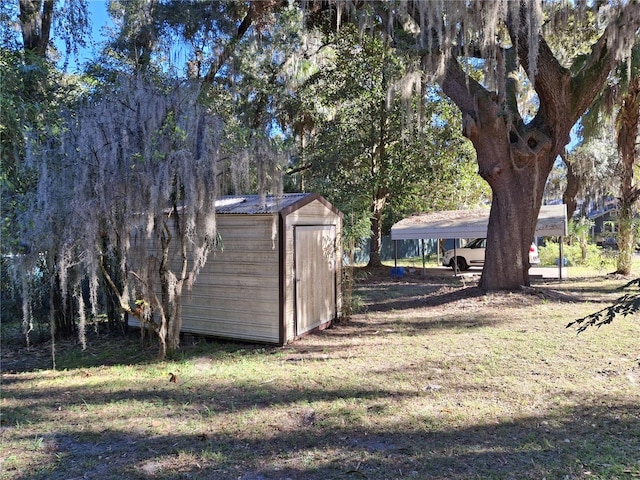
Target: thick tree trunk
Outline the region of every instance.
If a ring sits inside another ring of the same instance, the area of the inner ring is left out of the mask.
[[[513,131],[509,133],[509,142],[494,141],[491,137],[491,130],[485,127],[479,130],[480,135],[474,143],[478,152],[479,173],[490,184],[492,191],[492,204],[488,229],[486,258],[480,285],[483,290],[516,289],[523,285],[529,285],[529,270],[530,266],[528,254],[533,239],[539,211],[541,206],[545,183],[553,165],[557,152],[552,147],[551,141],[541,129],[527,129],[522,127],[517,134]],[[501,145],[503,149],[501,153],[495,150],[496,144]]]
[[[488,227],[485,265],[479,286],[485,290],[511,290],[529,284],[529,265],[528,253],[533,238],[546,180],[551,169],[556,155],[552,151],[550,139],[540,129],[510,126],[495,112],[496,104],[490,101],[478,103],[478,122],[467,118],[465,133],[473,141],[478,157],[479,172],[492,188],[492,203]]]
[[[568,143],[571,128],[591,104],[603,85],[616,61],[621,39],[631,37],[640,26],[640,2],[627,2],[618,9],[617,14],[592,46],[589,55],[578,58],[572,68],[567,68],[560,63],[534,24],[531,5],[522,3],[522,8],[509,9],[509,14],[504,19],[512,47],[503,48],[495,44],[495,57],[485,65],[495,65],[495,91],[491,91],[477,81],[462,68],[456,58],[483,53],[475,50],[475,42],[465,42],[464,48],[453,39],[435,35],[438,29],[425,25],[425,9],[410,0],[396,18],[386,2],[370,2],[374,11],[383,22],[389,21],[388,31],[403,31],[404,35],[394,35],[398,45],[406,44],[406,37],[414,38],[419,29],[421,42],[410,42],[409,50],[416,52],[420,44],[427,45],[423,53],[432,59],[425,66],[439,65],[438,78],[444,92],[459,108],[463,117],[463,130],[476,149],[480,174],[492,187],[493,199],[488,231],[487,251],[481,284],[483,289],[511,289],[528,283],[528,249],[534,233],[546,180],[556,158]],[[523,119],[518,108],[518,92],[522,70],[526,73],[538,97],[538,109],[533,119]],[[453,45],[453,51],[444,48],[436,53],[430,48],[437,45]],[[402,16],[411,16],[415,22],[407,22]],[[466,65],[474,65],[475,58]]]
[[[571,128],[589,106],[601,88],[615,62],[610,43],[613,31],[618,31],[630,17],[634,26],[640,24],[640,17],[635,16],[639,6],[629,4],[621,24],[611,22],[603,34],[593,46],[590,55],[575,75],[560,64],[543,38],[538,37],[535,67],[530,62],[530,34],[524,9],[507,21],[507,28],[514,48],[499,50],[497,74],[503,76],[498,80],[496,91],[490,91],[467,74],[453,55],[446,60],[446,67],[441,82],[443,90],[459,107],[463,116],[463,132],[472,142],[476,150],[480,174],[492,188],[493,198],[487,237],[487,251],[480,287],[486,290],[514,289],[529,283],[528,249],[534,233],[546,180],[556,158],[568,143]],[[520,67],[530,76],[539,100],[539,108],[534,118],[526,123],[518,110],[518,71]]]

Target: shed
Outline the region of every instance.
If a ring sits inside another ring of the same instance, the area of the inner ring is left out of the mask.
[[[283,345],[312,330],[326,327],[339,316],[341,310],[342,228],[342,214],[320,195],[304,193],[275,196],[246,195],[221,197],[216,202],[216,216],[217,230],[223,247],[212,254],[200,272],[190,292],[185,291],[182,301],[182,332],[201,334],[223,338]]]

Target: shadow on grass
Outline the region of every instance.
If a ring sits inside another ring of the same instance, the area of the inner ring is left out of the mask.
[[[475,286],[464,287],[447,272],[443,273],[436,270],[436,274],[425,277],[416,274],[398,279],[391,278],[388,274],[389,269],[380,269],[370,275],[358,274],[362,278],[355,287],[355,292],[363,301],[368,314],[435,308],[457,304],[465,306],[472,302],[479,302],[486,294]],[[127,364],[146,364],[156,362],[157,345],[148,343],[141,346],[139,334],[133,331],[124,337],[97,334],[89,329],[87,333],[89,338],[88,348],[83,351],[76,340],[58,342],[56,348],[56,366],[58,370]],[[563,285],[535,285],[518,293],[536,301],[572,304],[585,302],[604,303],[612,301],[606,294],[618,295],[622,293],[613,286],[605,288],[597,278],[588,278],[589,282],[578,287],[572,285],[574,280],[569,280]],[[500,323],[499,319],[488,317],[480,321],[476,316],[442,315],[437,319],[407,322],[403,319],[392,322],[369,325],[366,320],[352,320],[342,324],[357,327],[341,335],[376,335],[380,328],[397,328],[401,321],[404,333],[410,331],[414,334],[436,330],[489,326]],[[3,344],[1,368],[4,373],[23,372],[50,369],[52,365],[51,344],[47,342],[29,349]],[[176,355],[179,360],[202,354],[213,356],[231,353],[237,355],[280,351],[277,347],[264,346],[220,340],[192,337],[201,347],[183,343],[185,347]],[[16,330],[21,329],[20,324],[16,322]],[[529,308],[524,302],[521,308]]]
[[[121,402],[127,403],[160,405],[179,412],[185,404],[215,413],[235,414],[258,408],[286,406],[298,402],[329,402],[338,399],[368,399],[413,397],[414,393],[400,393],[388,390],[382,386],[378,388],[319,388],[314,382],[304,386],[293,386],[289,388],[282,388],[273,383],[268,383],[268,376],[264,382],[244,382],[238,381],[231,386],[211,386],[207,381],[206,373],[203,380],[192,375],[172,384],[163,376],[158,378],[157,382],[146,380],[147,388],[138,389],[136,379],[110,380],[108,384],[96,384],[91,387],[79,386],[70,386],[42,388],[37,391],[26,390],[3,395],[8,399],[13,399],[14,407],[5,406],[2,411],[3,425],[13,425],[42,422],[50,418],[53,412],[63,412],[69,410],[100,408],[109,405],[116,405]]]
[[[484,292],[476,287],[457,288],[443,287],[431,287],[419,286],[411,285],[402,285],[392,289],[384,286],[363,288],[359,292],[367,304],[367,312],[386,312],[396,310],[401,310],[430,307],[436,307],[459,301],[468,300],[484,296]]]
[[[356,329],[355,332],[351,329],[342,334],[339,329],[333,335],[337,337],[353,336],[354,334],[358,336],[379,336],[381,331],[386,335],[396,334],[399,335],[426,335],[445,330],[453,330],[479,328],[495,326],[504,323],[507,319],[494,318],[490,316],[483,316],[480,318],[473,315],[468,315],[462,318],[458,315],[443,315],[433,318],[427,318],[418,316],[405,321],[396,319],[390,319],[387,321],[378,320],[373,324],[366,319],[352,319],[347,322],[344,322],[344,326],[348,326]]]
[[[133,329],[126,335],[97,334],[89,329],[87,333],[87,348],[83,350],[76,339],[56,342],[56,369],[60,370],[136,364],[142,365],[156,363],[157,345],[149,339],[142,345],[139,332]],[[388,289],[382,286],[368,292],[374,296],[386,296],[386,300],[368,301],[370,313],[440,306],[451,302],[478,299],[483,293],[475,287],[451,289],[447,287],[404,285],[400,288]],[[435,330],[487,326],[497,322],[493,320],[482,322],[472,318],[442,315],[434,319],[381,323],[372,325],[360,320],[338,321],[332,330],[333,335],[343,336],[376,334],[376,330],[395,328],[401,333],[413,334]],[[201,355],[220,359],[229,353],[236,356],[249,355],[277,354],[284,350],[280,347],[210,338],[187,334],[183,337],[181,349],[174,356],[174,360],[184,360]],[[46,342],[32,347],[4,348],[2,352],[2,373],[19,373],[52,369],[51,342]],[[345,346],[327,345],[334,355]],[[355,327],[341,330],[344,326]]]
[[[97,335],[88,329],[87,334],[87,346],[84,350],[76,338],[55,341],[55,364],[57,370],[128,364],[146,364],[156,362],[158,346],[148,340],[143,344],[138,333],[132,331],[126,335],[104,333]],[[53,362],[51,340],[27,347],[20,345],[2,345],[2,353],[1,372],[6,373],[19,373],[53,369]]]
[[[93,432],[67,430],[44,435],[44,447],[53,460],[39,471],[15,476],[16,480],[48,480],[80,478],[113,479],[183,479],[300,480],[357,479],[384,480],[405,478],[458,480],[475,478],[490,479],[542,479],[578,478],[627,479],[640,473],[640,420],[636,404],[617,404],[611,399],[603,399],[599,405],[584,405],[558,415],[531,417],[500,423],[450,429],[439,429],[436,419],[425,417],[421,423],[398,423],[390,427],[325,428],[322,417],[307,422],[303,419],[286,430],[275,425],[268,435],[220,434],[195,431],[191,434],[143,435],[138,433],[96,428]]]
[[[356,292],[365,303],[367,312],[383,312],[444,306],[458,302],[470,302],[483,297],[488,294],[476,286],[463,286],[447,283],[424,284],[419,278],[402,282],[390,282],[385,280],[375,279],[357,286]],[[614,285],[604,285],[598,279],[588,278],[588,284],[582,283],[578,286],[574,285],[575,279],[558,284],[557,282],[535,282],[529,287],[522,287],[518,292],[493,292],[488,295],[507,295],[514,293],[556,303],[579,303],[590,302],[598,304],[611,302],[614,295],[620,296],[625,292]]]

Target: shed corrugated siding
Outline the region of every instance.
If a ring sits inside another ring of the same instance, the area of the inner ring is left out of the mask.
[[[212,254],[200,272],[191,292],[184,290],[182,301],[182,331],[219,337],[273,343],[279,343],[279,257],[277,227],[278,214],[254,215],[240,215],[222,214],[217,216],[217,229],[222,241],[222,249]],[[130,325],[139,326],[135,318],[130,318]]]
[[[279,343],[279,255],[277,237],[277,215],[236,215],[222,214],[217,216],[218,232],[222,238],[223,249],[211,256],[199,275],[190,295],[184,299],[182,309],[183,331],[231,338]]]
[[[337,310],[339,315],[341,308],[341,294],[342,288],[341,281],[342,277],[341,273],[342,255],[341,245],[342,227],[340,216],[328,208],[317,199],[291,213],[286,218],[285,263],[285,288],[286,292],[285,305],[285,318],[286,340],[292,340],[295,336],[295,292],[294,288],[295,282],[294,259],[294,225],[336,225],[337,251],[337,283],[336,287],[337,295]]]

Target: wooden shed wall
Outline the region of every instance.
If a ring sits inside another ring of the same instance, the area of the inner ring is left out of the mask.
[[[295,226],[302,225],[336,225],[335,233],[336,237],[335,247],[336,269],[336,318],[341,312],[342,249],[341,251],[342,220],[340,215],[329,208],[319,200],[315,200],[288,214],[285,218],[284,272],[285,292],[284,317],[286,342],[294,339],[296,335],[304,332],[296,332],[295,275]]]
[[[277,215],[228,215],[217,215],[218,229],[224,248],[211,256],[201,271],[191,292],[183,302],[182,311],[183,331],[225,337],[273,343],[279,343],[279,256],[277,222]]]
[[[278,227],[278,214],[248,215],[217,215],[217,229],[222,241],[222,248],[211,254],[206,264],[201,270],[191,291],[183,290],[182,307],[182,331],[226,338],[273,343],[280,343],[280,303],[279,299],[280,279],[279,265],[280,261]],[[137,319],[130,317],[129,322],[131,326],[139,326]],[[179,268],[176,259],[172,268]]]

